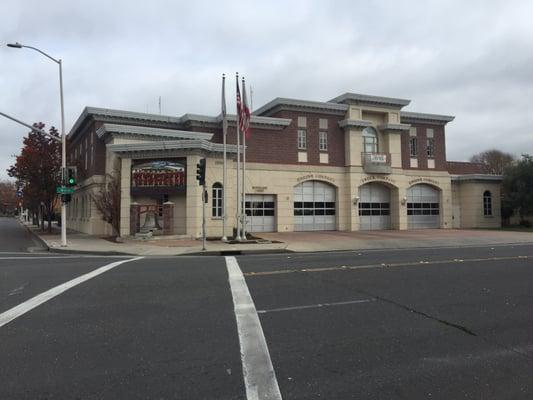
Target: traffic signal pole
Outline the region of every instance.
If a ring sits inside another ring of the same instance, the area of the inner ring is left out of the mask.
[[[207,201],[207,193],[205,189],[205,183],[202,189],[202,250],[205,251],[206,249],[206,222],[205,209],[205,205]]]
[[[198,180],[199,184],[202,188],[202,198],[201,196],[202,202],[202,250],[206,250],[206,224],[205,209],[205,205],[207,202],[207,195],[205,182],[206,170],[206,159],[204,158],[199,160],[197,164],[197,168],[196,179]]]

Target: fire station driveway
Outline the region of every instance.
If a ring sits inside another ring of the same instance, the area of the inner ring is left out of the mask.
[[[491,245],[518,243],[533,243],[533,232],[491,230],[435,229],[426,229],[422,230],[407,230],[403,231],[393,230],[369,231],[331,231],[263,233],[257,235],[262,238],[285,243],[288,250],[298,252],[347,250],[358,249],[398,249],[428,247],[449,247]]]

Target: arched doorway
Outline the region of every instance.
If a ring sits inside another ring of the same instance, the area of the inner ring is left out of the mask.
[[[336,191],[335,187],[324,182],[311,180],[300,183],[294,187],[294,231],[336,230]]]
[[[359,188],[359,200],[358,204],[360,225],[360,230],[384,230],[391,229],[391,218],[390,214],[391,191],[389,187],[379,183],[374,182],[372,183],[367,183]]]
[[[408,229],[423,229],[440,228],[440,191],[432,186],[425,184],[417,184],[407,189],[407,211]]]

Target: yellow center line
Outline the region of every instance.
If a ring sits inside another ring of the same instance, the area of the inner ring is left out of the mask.
[[[386,263],[351,266],[319,267],[319,268],[308,267],[304,268],[291,268],[268,271],[252,272],[243,273],[244,276],[262,276],[286,274],[297,273],[322,272],[345,270],[367,269],[372,268],[389,268],[411,266],[417,266],[458,263],[473,262],[500,261],[531,259],[533,258],[533,256],[521,255],[517,256],[510,256],[498,257],[480,258],[460,259],[456,258],[452,259],[427,261],[423,260],[411,262],[397,263]]]

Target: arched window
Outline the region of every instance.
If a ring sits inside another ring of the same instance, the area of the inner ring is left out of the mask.
[[[212,189],[212,217],[222,217],[223,195],[223,188],[221,183],[217,182],[213,184]]]
[[[484,216],[492,216],[492,197],[491,192],[487,190],[487,191],[484,192],[483,197],[483,202]]]
[[[363,130],[363,136],[364,152],[367,153],[377,153],[378,151],[378,143],[377,132],[374,128],[370,127],[368,127]]]

